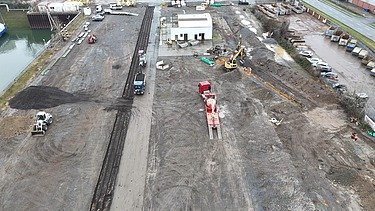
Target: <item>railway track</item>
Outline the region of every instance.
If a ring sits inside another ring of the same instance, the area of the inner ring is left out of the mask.
[[[154,10],[154,6],[148,6],[145,11],[145,15],[143,19],[136,46],[134,51],[130,68],[124,89],[121,97],[124,99],[123,108],[119,109],[116,115],[114,126],[111,135],[106,154],[103,163],[99,178],[96,186],[90,209],[91,211],[102,210],[109,210],[110,208],[114,192],[115,185],[120,163],[128,126],[131,114],[131,105],[133,104],[134,92],[132,84],[136,73],[140,71],[138,51],[142,50],[146,51],[147,49],[150,31]]]

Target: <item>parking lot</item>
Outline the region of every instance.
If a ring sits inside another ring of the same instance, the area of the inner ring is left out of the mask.
[[[338,83],[345,85],[348,92],[365,93],[370,97],[367,104],[367,113],[375,117],[375,93],[373,92],[375,85],[375,77],[370,76],[370,71],[365,66],[361,65],[361,59],[346,51],[344,46],[339,46],[337,42],[331,42],[329,38],[323,35],[324,31],[329,27],[306,13],[297,15],[295,14],[288,17],[290,21],[290,28],[295,30],[304,37],[306,47],[313,52],[313,58],[318,58],[327,63],[332,67],[332,72],[337,73],[337,80],[325,80],[329,86]]]

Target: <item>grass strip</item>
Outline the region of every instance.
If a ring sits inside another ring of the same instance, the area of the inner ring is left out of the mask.
[[[336,19],[328,15],[320,10],[309,4],[305,2],[304,1],[304,5],[310,9],[314,10],[315,12],[329,20],[331,22],[339,26],[340,26],[340,28],[348,33],[353,37],[365,45],[369,48],[374,52],[375,52],[375,42],[371,39],[368,38],[355,30]]]

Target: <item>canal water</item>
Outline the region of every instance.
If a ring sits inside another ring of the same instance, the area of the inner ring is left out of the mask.
[[[51,31],[47,30],[16,29],[14,32],[10,26],[8,29],[8,33],[0,37],[0,93],[3,92],[6,87],[17,78],[17,77],[33,60],[44,48],[46,42],[50,39],[51,35]]]
[[[26,17],[26,13],[16,14],[18,12],[2,12],[3,20],[7,26],[7,33],[0,37],[0,93],[2,93],[19,75],[33,60],[36,56],[40,54],[44,48],[46,42],[48,42],[51,37],[52,33],[50,30],[31,30],[25,22]],[[17,19],[17,21],[13,21],[12,19]]]

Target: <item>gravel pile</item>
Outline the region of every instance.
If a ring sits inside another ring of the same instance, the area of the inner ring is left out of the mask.
[[[55,87],[41,86],[30,86],[20,92],[8,102],[11,108],[19,109],[23,110],[30,109],[43,109],[48,108],[55,107],[62,104],[71,103],[82,101],[82,99],[70,93],[61,90]]]

